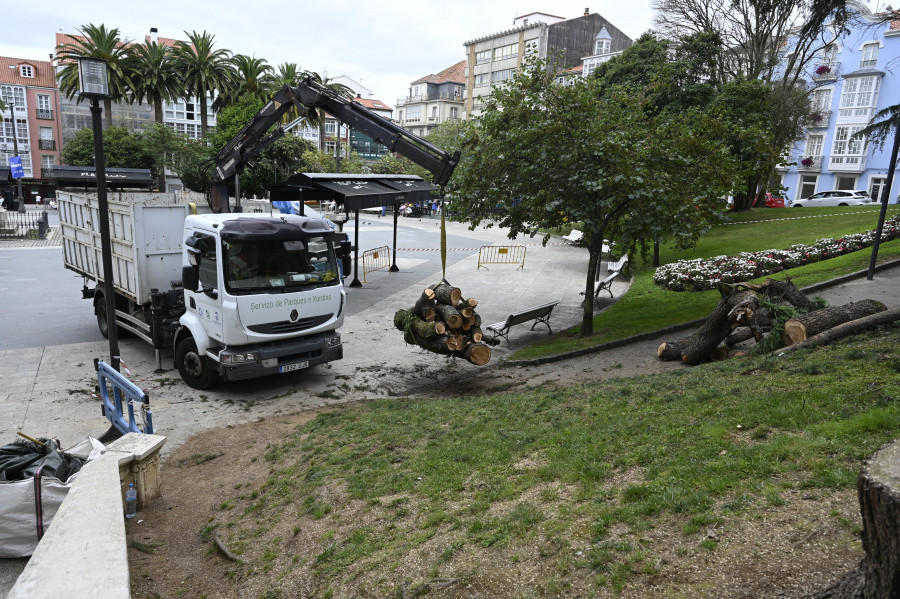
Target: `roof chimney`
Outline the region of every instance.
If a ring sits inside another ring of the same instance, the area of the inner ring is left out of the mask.
[[[584,14],[584,16],[589,16],[589,7],[585,7]]]
[[[158,30],[155,26],[150,29],[150,41],[154,43],[158,43]]]

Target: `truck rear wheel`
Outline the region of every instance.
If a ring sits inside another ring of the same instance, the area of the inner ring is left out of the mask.
[[[108,339],[109,334],[107,314],[105,302],[101,302],[97,304],[95,311],[97,319],[99,331],[103,337]]]
[[[175,355],[176,366],[182,378],[190,387],[203,390],[213,387],[218,381],[218,373],[211,366],[207,357],[200,353],[192,337],[186,337],[177,344]]]

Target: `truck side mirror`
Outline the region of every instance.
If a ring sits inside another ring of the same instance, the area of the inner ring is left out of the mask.
[[[340,254],[342,273],[343,277],[350,275],[351,263],[352,245],[350,241],[346,240],[341,242],[340,247]]]
[[[184,289],[192,291],[196,291],[199,283],[199,268],[196,266],[183,266],[182,271],[182,284]]]

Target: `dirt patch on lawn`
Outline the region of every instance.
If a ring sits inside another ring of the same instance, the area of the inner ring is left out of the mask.
[[[269,463],[263,458],[268,447],[285,440],[297,425],[310,421],[324,410],[320,409],[207,432],[193,437],[163,462],[163,494],[127,525],[133,598],[168,597],[204,598],[406,597],[427,596],[444,598],[595,597],[661,598],[680,597],[752,598],[763,597],[799,598],[825,588],[859,563],[862,553],[855,527],[860,518],[854,490],[808,495],[799,490],[783,494],[782,503],[737,520],[709,526],[700,536],[683,534],[680,522],[664,522],[649,531],[612,530],[608,538],[612,548],[618,541],[641,549],[641,560],[633,564],[625,584],[617,585],[615,572],[584,566],[597,548],[559,541],[559,536],[543,530],[526,542],[495,548],[460,544],[461,534],[448,527],[424,543],[414,544],[405,556],[386,567],[375,567],[364,559],[354,562],[334,578],[322,574],[316,560],[362,523],[373,528],[393,526],[384,513],[390,497],[374,508],[347,499],[341,488],[327,487],[328,504],[337,507],[325,517],[284,518],[284,523],[272,523],[263,538],[246,540],[246,557],[253,556],[254,567],[228,558],[215,541],[228,538],[223,511],[248,509],[253,493],[269,476]],[[526,384],[527,377],[495,380],[493,386]],[[414,512],[419,506],[407,502],[402,508]],[[352,404],[334,409],[354,409]]]

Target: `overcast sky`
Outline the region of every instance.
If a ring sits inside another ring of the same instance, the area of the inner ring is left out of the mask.
[[[80,26],[90,23],[118,27],[124,39],[142,41],[152,26],[157,28],[161,37],[185,39],[183,31],[207,31],[215,35],[216,46],[267,60],[274,67],[283,62],[296,62],[301,69],[326,72],[329,77],[346,75],[374,91],[374,97],[394,107],[398,98],[407,96],[410,82],[442,70],[465,58],[463,42],[511,28],[514,17],[538,11],[570,19],[583,15],[585,7],[600,14],[633,39],[651,27],[650,0],[625,1],[550,1],[478,0],[432,1],[383,0],[379,2],[328,0],[316,2],[275,0],[269,3],[249,0],[134,2],[126,0],[45,0],[14,3],[4,9],[0,56],[46,60],[54,49],[56,32],[75,34]]]

